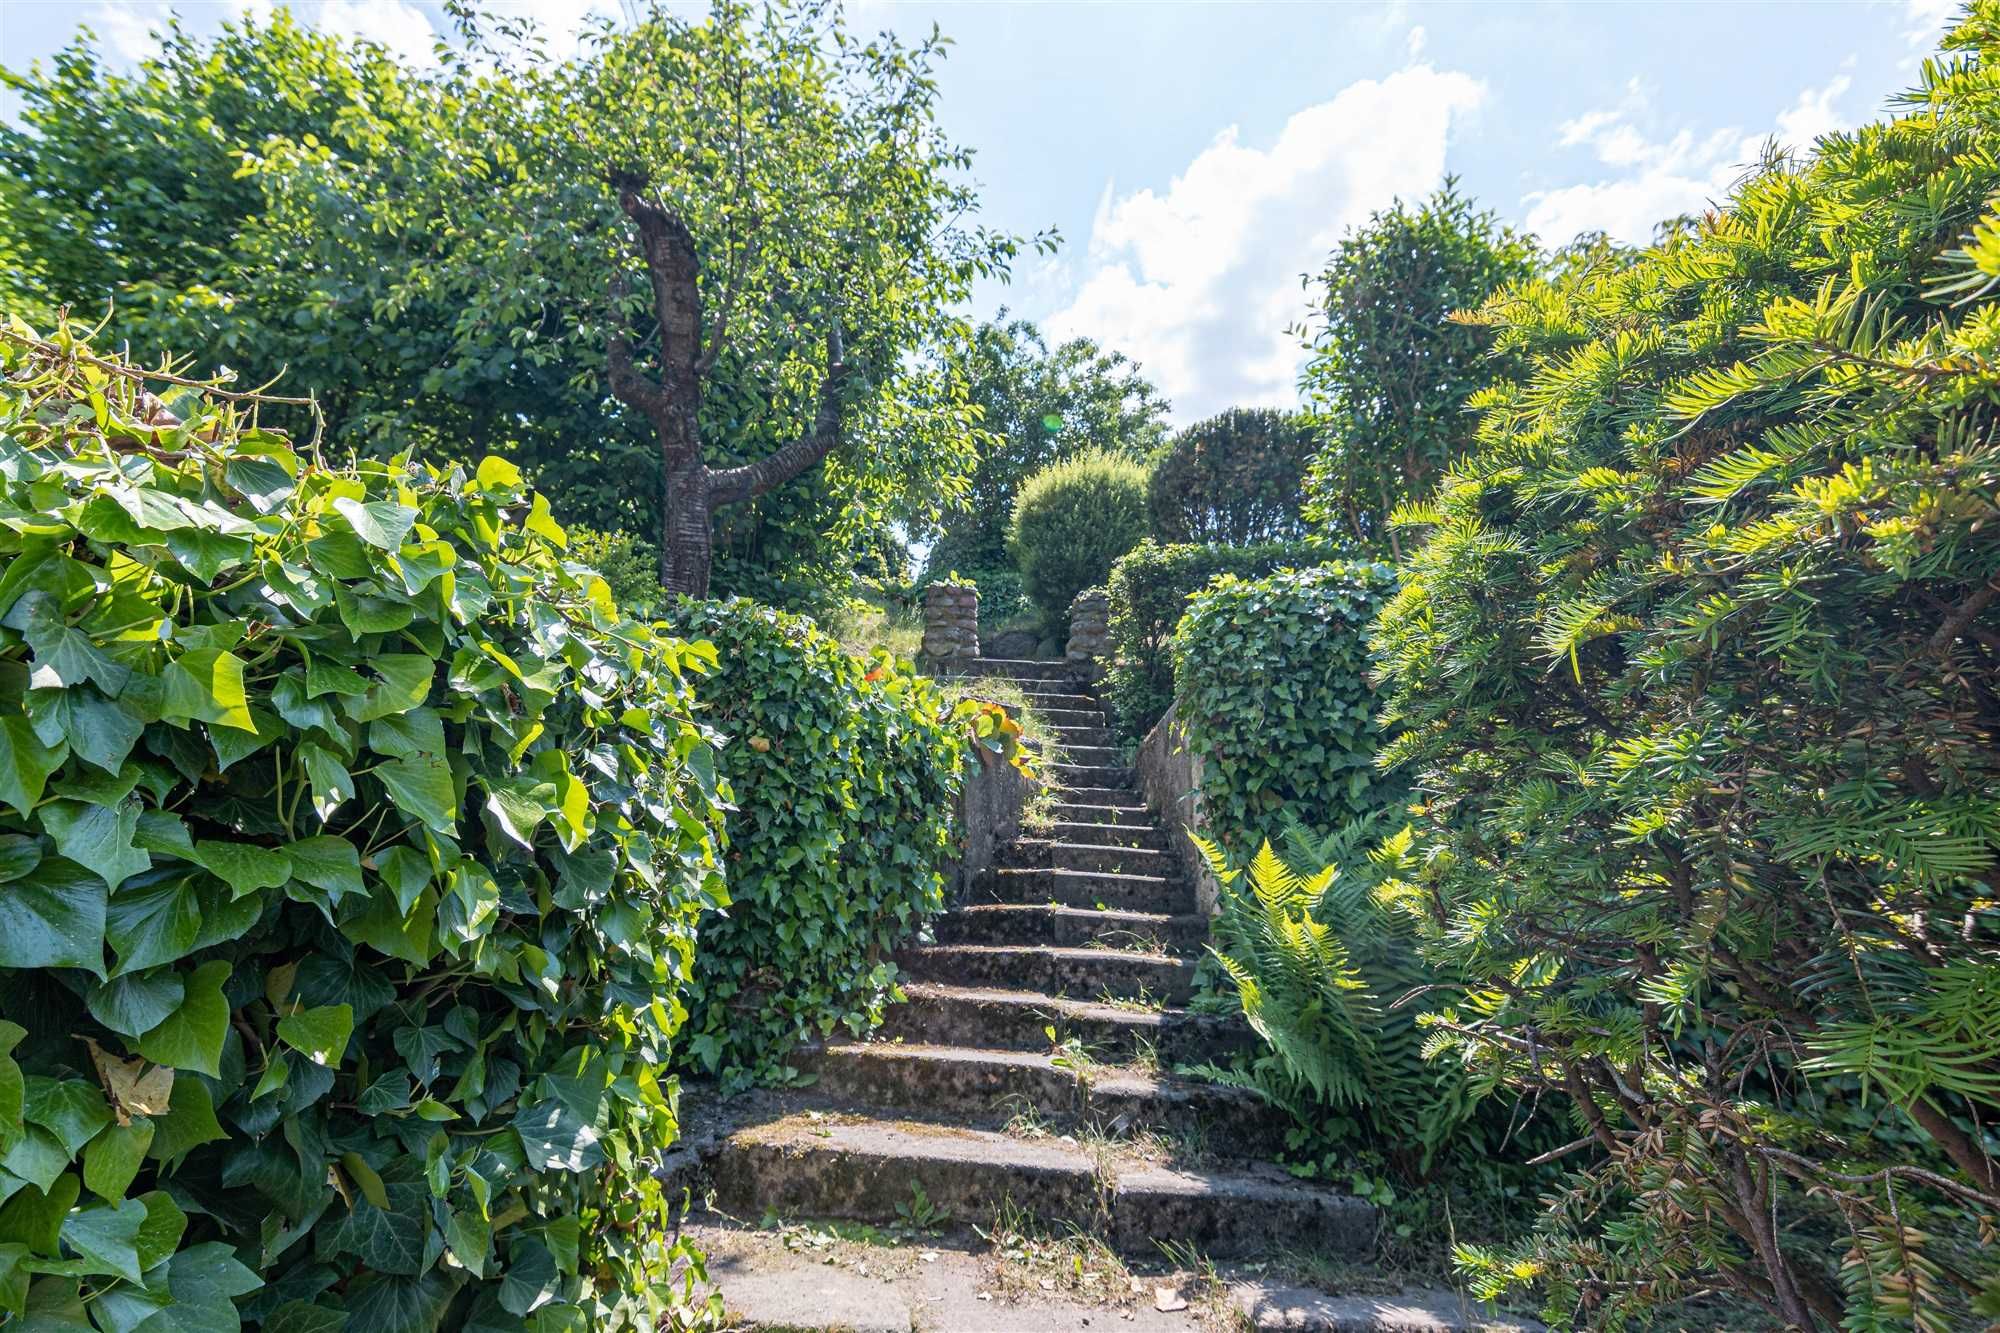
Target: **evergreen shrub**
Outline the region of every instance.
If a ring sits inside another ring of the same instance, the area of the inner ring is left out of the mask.
[[[1146,535],[1146,466],[1128,458],[1090,450],[1030,475],[1017,495],[1008,537],[1009,552],[1021,574],[1026,594],[1042,618],[1044,633],[1062,636],[1070,603],[1078,592],[1104,583],[1113,563]]]
[[[714,654],[621,617],[602,579],[563,558],[565,535],[509,462],[431,468],[402,458],[337,469],[257,424],[249,402],[196,391],[157,401],[134,368],[96,357],[64,329],[42,340],[18,324],[0,334],[0,1227],[0,1325],[105,1330],[657,1327],[677,1246],[650,1162],[676,1138],[676,1084],[668,1076],[701,907],[724,901],[714,829],[724,794],[684,676]]]
[[[1238,409],[1204,420],[1178,433],[1157,458],[1149,479],[1148,501],[1152,535],[1166,543],[1212,543],[1238,546],[1304,537],[1304,480],[1316,443],[1307,418],[1277,409]]]

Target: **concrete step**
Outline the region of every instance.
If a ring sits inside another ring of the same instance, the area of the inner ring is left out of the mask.
[[[1057,1122],[1056,1128],[1088,1126],[1113,1137],[1129,1137],[1145,1130],[1168,1137],[1205,1156],[1260,1157],[1281,1149],[1290,1118],[1248,1090],[1203,1083],[1100,1063],[1049,1047],[1034,1051],[875,1042],[847,1042],[823,1048],[809,1059],[819,1093],[877,1108],[911,1108],[927,1119],[943,1118],[997,1127],[1023,1112]]]
[[[1058,802],[1051,807],[1055,825],[1114,825],[1125,829],[1155,831],[1152,813],[1134,796],[1127,799],[1130,803]]]
[[[1041,830],[1053,841],[1067,844],[1138,848],[1157,851],[1165,849],[1166,834],[1150,824],[1137,825],[1089,820],[1057,820]]]
[[[1048,1224],[1091,1227],[1123,1253],[1157,1255],[1159,1241],[1177,1241],[1213,1258],[1243,1257],[1285,1246],[1359,1260],[1370,1254],[1376,1210],[1361,1200],[1291,1180],[1278,1171],[1188,1172],[1122,1163],[1105,1172],[1091,1151],[1055,1140],[1029,1140],[997,1132],[896,1120],[848,1121],[840,1117],[796,1115],[739,1130],[723,1141],[708,1167],[718,1209],[752,1218],[766,1213],[892,1221],[918,1192],[958,1223],[988,1224],[1005,1202]]]
[[[1106,806],[1146,810],[1145,797],[1134,787],[1125,785],[1108,787],[1081,787],[1066,789],[1061,793],[1063,805]]]
[[[1067,870],[1048,868],[1000,866],[981,876],[974,892],[989,901],[1040,904],[1055,903],[1064,906],[1183,915],[1196,910],[1192,889],[1178,877]]]
[[[1111,732],[1107,726],[1092,724],[1072,724],[1062,725],[1050,724],[1055,742],[1067,747],[1107,746],[1111,744]]]
[[[1050,780],[1058,787],[1073,792],[1079,789],[1097,788],[1132,789],[1135,777],[1134,771],[1130,766],[1067,763],[1055,763],[1047,766]]]
[[[1099,1059],[1125,1063],[1149,1048],[1164,1066],[1189,1065],[1224,1059],[1257,1046],[1257,1037],[1243,1021],[1171,1008],[1151,1010],[1057,997],[1033,991],[910,981],[903,986],[906,1000],[887,1009],[880,1036],[915,1042],[1046,1051],[1050,1025],[1081,1040]]]
[[[1031,704],[1046,717],[1048,710],[1071,712],[1087,710],[1094,712],[1099,723],[1104,720],[1103,710],[1091,696],[1071,692],[1064,690],[1024,688],[1023,692]]]
[[[1136,874],[1169,877],[1179,870],[1178,860],[1161,850],[1089,843],[1073,843],[1047,838],[1018,839],[1005,849],[1005,864],[1105,873]]]
[[[1070,947],[1142,948],[1150,952],[1189,953],[1199,949],[1208,932],[1208,919],[1202,916],[1095,910],[1038,904],[988,903],[959,907],[935,919],[934,927],[938,942],[950,944],[1052,945]]]
[[[1060,659],[1010,659],[981,657],[952,660],[947,668],[950,674],[961,676],[985,676],[1040,683],[1055,682],[1070,686],[1074,680],[1073,669],[1067,661]]]
[[[1160,954],[1101,948],[954,944],[907,946],[896,951],[896,963],[914,980],[1020,989],[1083,998],[1135,999],[1170,1005],[1185,1004],[1192,988],[1194,962]]]
[[[1108,727],[1107,716],[1101,708],[1094,706],[1079,709],[1044,707],[1037,705],[1037,715],[1051,727],[1071,727],[1080,726],[1102,728]]]

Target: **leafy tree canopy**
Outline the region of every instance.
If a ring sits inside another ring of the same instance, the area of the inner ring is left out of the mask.
[[[1301,515],[1303,479],[1313,441],[1307,422],[1279,409],[1232,409],[1181,431],[1157,459],[1149,482],[1149,507],[1154,535],[1166,543],[1214,543],[1236,545],[1304,537]]]
[[[828,369],[828,327],[838,316],[848,367],[838,400],[844,446],[819,469],[732,512],[721,535],[723,582],[759,588],[843,569],[850,548],[895,521],[925,523],[964,491],[978,436],[964,386],[941,355],[960,327],[951,311],[977,276],[1002,274],[1020,242],[964,222],[978,204],[966,175],[971,156],[938,129],[934,69],[943,41],[858,40],[826,5],[808,3],[762,11],[722,3],[699,24],[655,14],[629,31],[596,30],[574,61],[552,62],[514,24],[474,25],[430,74],[403,69],[378,49],[311,34],[285,15],[229,26],[209,44],[169,27],[158,56],[129,77],[109,73],[86,38],[47,69],[7,77],[24,104],[20,128],[0,129],[0,155],[21,182],[9,204],[42,303],[117,308],[112,328],[146,356],[172,346],[258,381],[279,373],[319,391],[333,440],[366,452],[426,443],[514,457],[579,521],[653,535],[663,513],[656,445],[645,423],[608,393],[606,349],[613,332],[630,336],[639,372],[658,375],[660,350],[645,271],[611,177],[623,172],[686,223],[701,259],[701,442],[717,467],[763,458],[814,426]]]
[[[1307,516],[1330,531],[1394,547],[1386,519],[1396,503],[1427,491],[1445,467],[1471,445],[1475,423],[1465,406],[1470,395],[1510,367],[1489,361],[1490,330],[1451,319],[1454,312],[1477,306],[1501,286],[1530,276],[1539,256],[1533,240],[1480,211],[1448,181],[1440,191],[1415,206],[1399,201],[1341,240],[1318,279],[1318,309],[1300,333],[1311,357],[1301,376],[1301,391],[1323,439],[1309,475]]]
[[[1165,438],[1169,406],[1131,360],[1086,338],[1074,338],[1051,349],[1036,325],[1024,320],[980,324],[966,343],[963,359],[970,401],[980,409],[982,426],[990,436],[973,475],[963,508],[948,516],[928,563],[932,570],[984,571],[1007,565],[1006,535],[1016,495],[1025,479],[1039,469],[1091,449],[1137,458],[1147,457]]]

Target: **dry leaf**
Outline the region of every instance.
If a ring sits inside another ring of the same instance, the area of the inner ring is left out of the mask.
[[[165,1114],[169,1107],[175,1071],[171,1067],[157,1066],[148,1071],[144,1060],[124,1060],[105,1051],[92,1040],[86,1038],[93,1062],[120,1126],[129,1126],[133,1116],[152,1116]]]

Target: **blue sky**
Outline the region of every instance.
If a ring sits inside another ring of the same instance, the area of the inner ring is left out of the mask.
[[[983,317],[1005,305],[1057,335],[1087,334],[1140,360],[1186,422],[1232,405],[1291,404],[1299,354],[1285,328],[1306,309],[1300,282],[1345,230],[1394,198],[1421,196],[1451,172],[1482,202],[1555,243],[1591,227],[1643,241],[1657,220],[1721,197],[1768,136],[1796,145],[1874,117],[1913,76],[1955,6],[1951,0],[1880,0],[1811,4],[951,4],[862,0],[848,9],[855,24],[921,34],[935,21],[957,44],[941,75],[943,121],[951,135],[978,148],[985,222],[1025,232],[1055,225],[1066,239],[1057,257],[1023,261],[1011,285],[982,287],[974,305]],[[148,0],[0,0],[0,61],[17,68],[62,46],[83,21],[121,58],[138,59],[167,4]],[[292,7],[317,24],[380,41],[421,62],[444,19],[432,0],[303,0]],[[490,6],[535,15],[552,33],[568,33],[593,9],[618,14],[620,0],[515,0]],[[174,7],[199,28],[243,6],[184,0]]]

